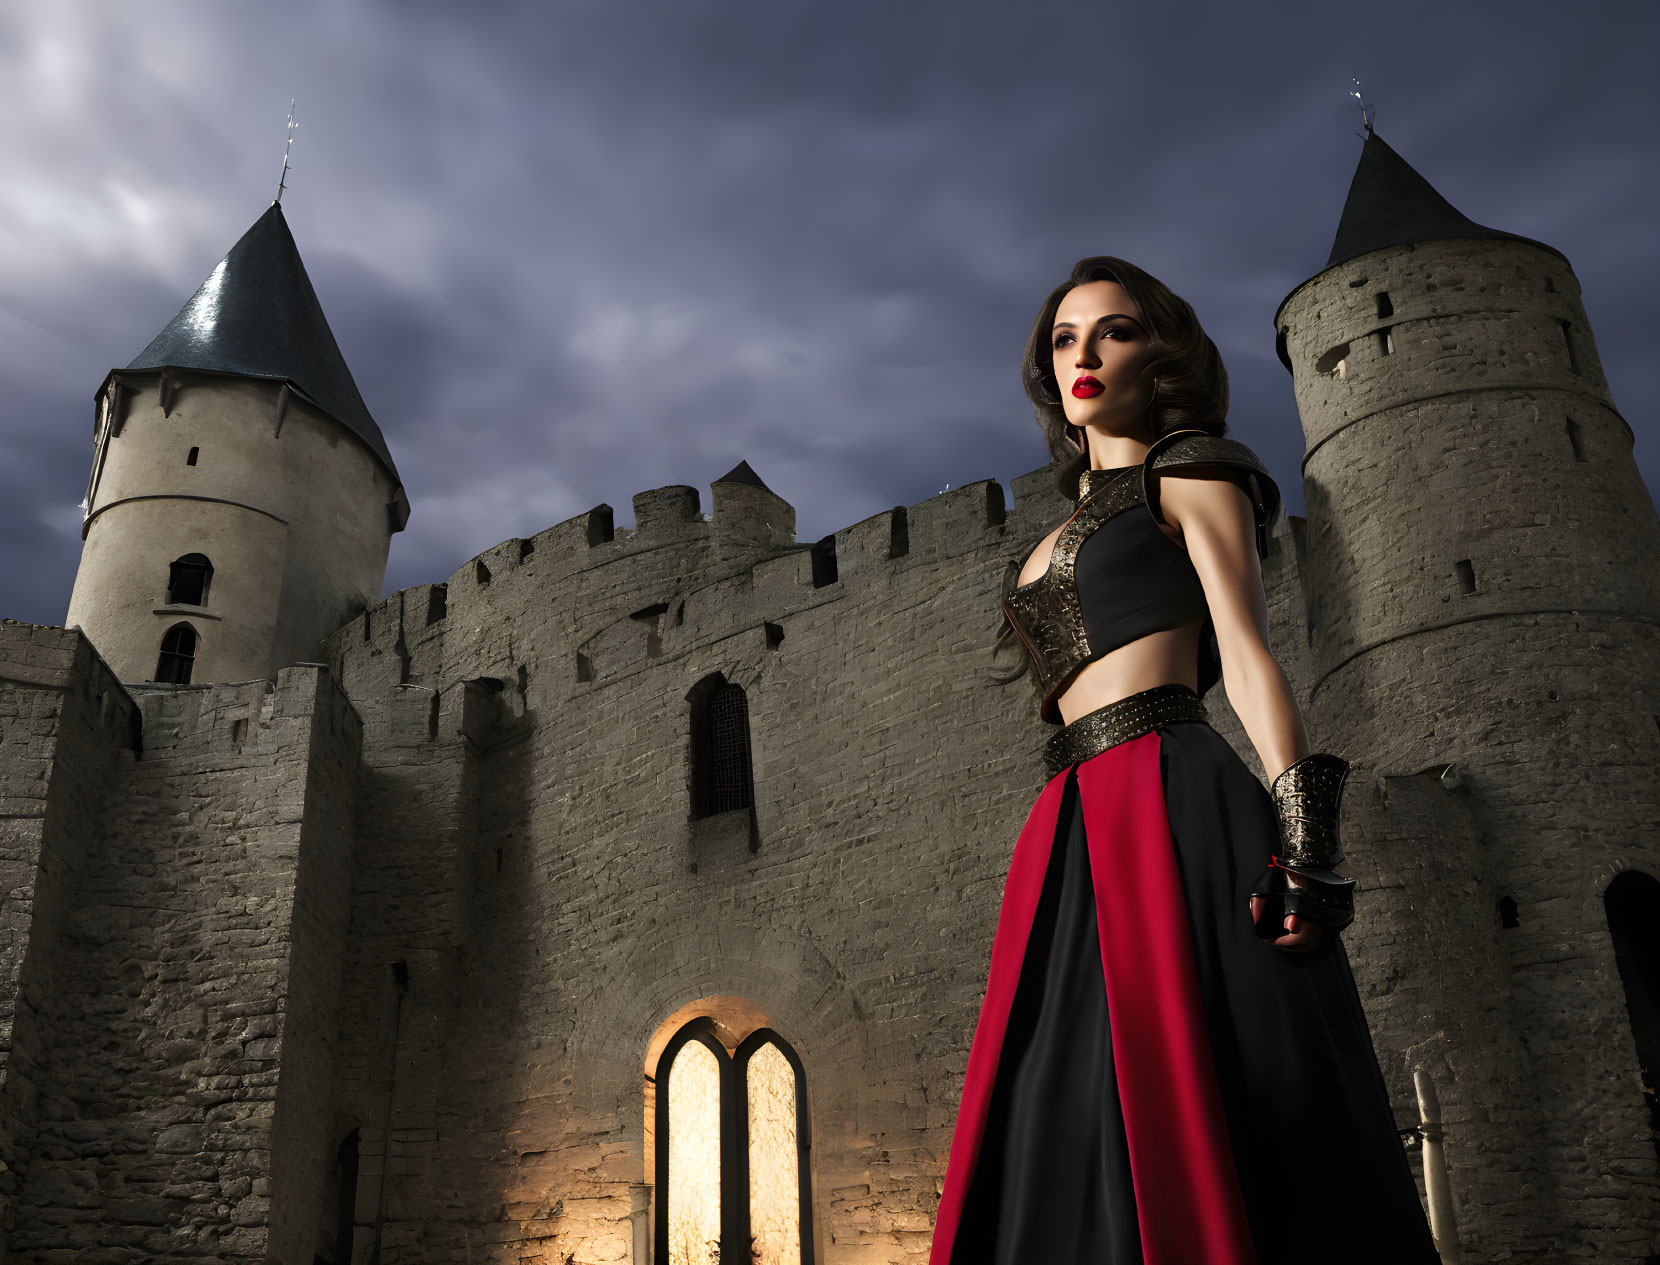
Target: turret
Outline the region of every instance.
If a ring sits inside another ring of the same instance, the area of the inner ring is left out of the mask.
[[[322,639],[379,597],[391,536],[406,523],[409,506],[383,435],[367,409],[325,319],[281,210],[274,202],[220,262],[180,312],[126,368],[110,372],[95,398],[93,463],[85,503],[83,551],[66,623],[81,627],[123,681],[207,682],[271,677],[289,662],[317,659]]]
[[[1446,1143],[1470,1247],[1532,1260],[1529,1227],[1552,1236],[1549,1255],[1642,1260],[1639,1227],[1655,1228],[1654,1153],[1642,1079],[1660,1064],[1644,996],[1660,979],[1623,989],[1616,953],[1652,962],[1656,906],[1643,945],[1621,944],[1609,881],[1626,868],[1660,875],[1655,786],[1660,785],[1660,522],[1632,457],[1632,432],[1612,402],[1572,268],[1554,247],[1469,221],[1370,129],[1326,267],[1291,293],[1275,317],[1281,356],[1292,373],[1307,446],[1304,570],[1312,667],[1308,718],[1315,742],[1388,779],[1435,771],[1469,803],[1481,838],[1420,837],[1407,853],[1375,857],[1380,908],[1399,890],[1409,907],[1442,909],[1414,954],[1422,978],[1387,988],[1422,987],[1421,1031],[1380,1032],[1383,1045],[1445,1048],[1441,1073],[1453,1080]],[[1481,941],[1501,965],[1492,994],[1460,996],[1437,960],[1462,962]],[[1528,1055],[1517,1067],[1491,1024],[1476,1045],[1447,1037],[1453,1026],[1483,1012],[1503,1015]],[[1454,913],[1446,888],[1413,890],[1430,870],[1469,881]],[[1475,1090],[1475,1069],[1504,1066],[1504,1101]],[[1615,1253],[1614,1223],[1630,1229],[1630,1253]]]

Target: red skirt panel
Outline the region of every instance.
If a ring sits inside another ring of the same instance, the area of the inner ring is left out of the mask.
[[[1112,1058],[1124,1123],[1145,1265],[1255,1265],[1254,1253],[1212,1058],[1162,784],[1159,735],[1155,732],[1117,746],[1075,767],[1083,810],[1112,1033]],[[971,1183],[1030,932],[1047,871],[1068,772],[1052,778],[1035,804],[1016,845],[994,942],[987,991],[975,1032],[929,1264],[949,1265],[966,1194]]]

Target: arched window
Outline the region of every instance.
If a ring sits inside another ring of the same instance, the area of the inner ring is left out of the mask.
[[[690,697],[692,708],[692,802],[690,816],[695,819],[753,807],[755,801],[747,697],[742,687],[726,681],[718,672],[698,683]]]
[[[194,553],[185,555],[171,563],[167,599],[168,604],[205,605],[214,569],[206,556]]]
[[[705,1015],[690,1021],[669,1040],[655,1068],[656,1214],[654,1260],[665,1265],[716,1265],[717,1261],[762,1265],[813,1265],[809,1125],[803,1067],[796,1054],[773,1029],[759,1028],[742,1040],[730,1056],[715,1034],[715,1020]]]
[[[197,633],[191,625],[181,623],[169,629],[163,637],[155,678],[158,683],[190,684],[197,644]]]
[[[1645,1097],[1655,1129],[1660,1129],[1660,880],[1642,871],[1628,870],[1616,876],[1604,891],[1604,902],[1638,1056]],[[1656,1134],[1656,1146],[1660,1149],[1660,1134]]]

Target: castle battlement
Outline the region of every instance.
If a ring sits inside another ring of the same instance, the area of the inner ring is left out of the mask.
[[[972,557],[999,579],[1071,506],[1053,490],[1051,471],[1043,467],[1017,479],[1023,502],[1010,511],[1002,484],[989,479],[949,489],[914,506],[882,511],[811,544],[793,539],[794,507],[765,487],[726,481],[713,485],[715,512],[705,518],[696,489],[678,484],[635,495],[635,527],[615,529],[610,507],[603,504],[527,538],[505,540],[464,563],[444,582],[395,592],[330,637],[328,655],[351,690],[364,681],[434,687],[478,675],[514,680],[520,670],[549,671],[575,685],[599,685],[660,660],[755,630],[763,637],[781,638],[789,620],[830,603],[891,601],[904,576]]]

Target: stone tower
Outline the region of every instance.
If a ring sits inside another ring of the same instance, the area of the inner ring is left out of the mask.
[[[208,682],[267,678],[296,660],[316,660],[322,639],[379,598],[391,535],[404,527],[409,507],[381,432],[366,408],[324,317],[278,203],[273,203],[227,254],[180,312],[129,366],[110,373],[96,396],[93,463],[85,504],[83,551],[66,623],[83,629],[122,681]]]
[[[1612,403],[1572,268],[1555,248],[1470,222],[1370,129],[1326,267],[1291,293],[1276,316],[1280,355],[1292,373],[1307,446],[1301,569],[1307,610],[1309,721],[1316,742],[1377,773],[1373,825],[1434,781],[1444,808],[1417,815],[1422,829],[1377,826],[1364,862],[1395,942],[1376,946],[1374,1031],[1439,1077],[1464,1244],[1487,1258],[1639,1260],[1656,1225],[1652,1029],[1654,921],[1634,946],[1612,922],[1618,892],[1634,892],[1659,922],[1652,878],[1660,869],[1660,527],[1632,455],[1633,432]]]

